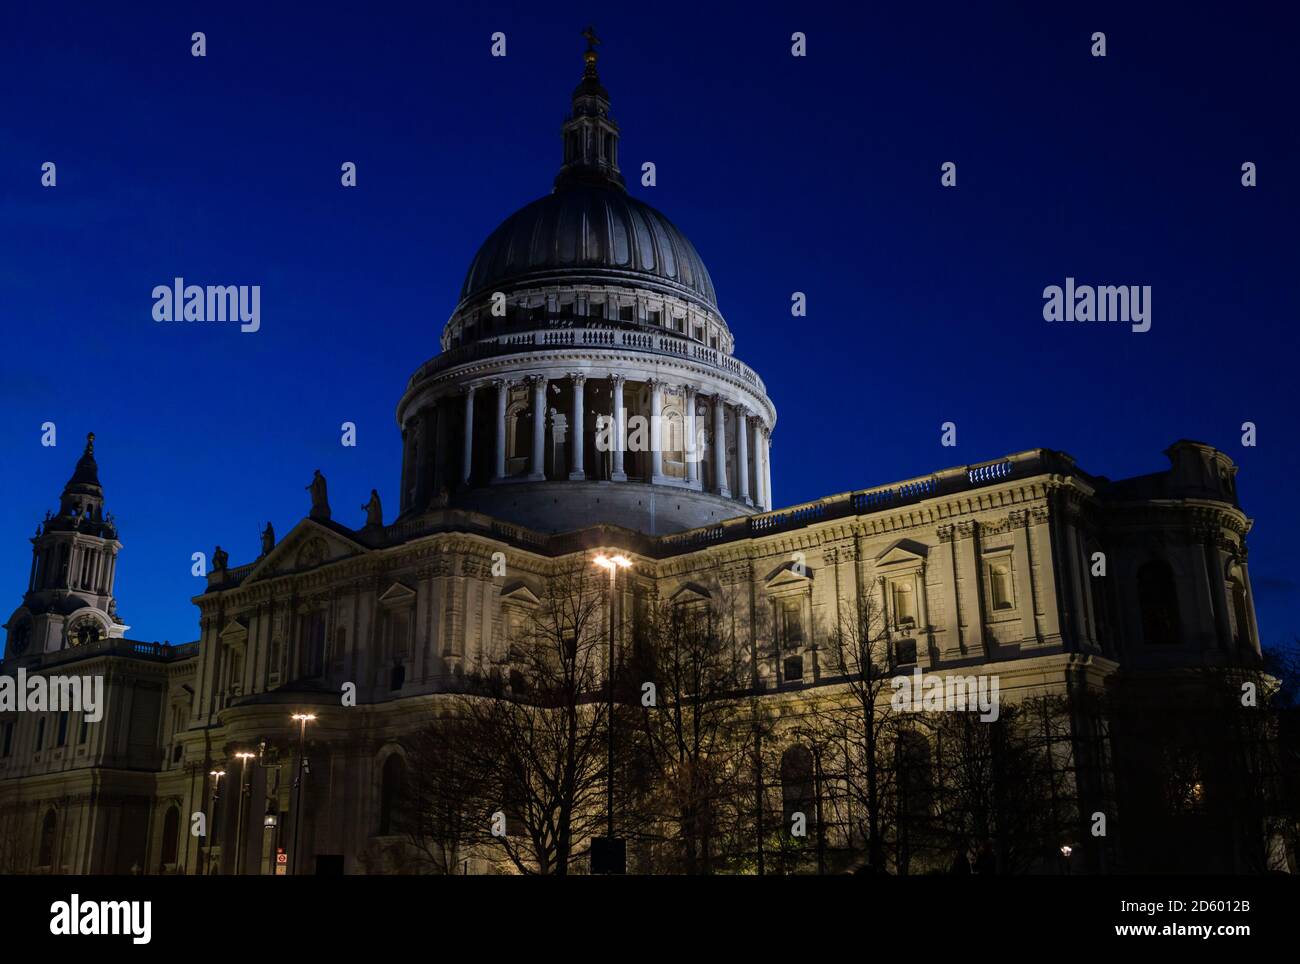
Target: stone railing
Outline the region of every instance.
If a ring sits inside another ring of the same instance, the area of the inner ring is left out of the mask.
[[[756,515],[738,517],[718,524],[661,537],[655,541],[661,549],[658,555],[670,555],[719,543],[796,529],[818,522],[891,510],[938,496],[952,494],[1002,482],[1017,476],[1024,477],[1045,472],[1070,470],[1073,466],[1056,453],[1034,450],[990,462],[944,470],[929,476],[911,479],[886,486],[837,495],[824,499]]]
[[[766,395],[764,383],[754,370],[730,355],[681,336],[642,328],[580,327],[551,327],[489,335],[471,343],[450,349],[424,363],[409,380],[408,389],[435,374],[460,365],[483,359],[514,354],[536,349],[571,348],[619,349],[684,359],[710,367],[744,381],[760,394]]]
[[[139,641],[120,638],[104,638],[91,643],[47,653],[27,654],[17,659],[18,663],[29,668],[53,666],[100,656],[117,656],[144,659],[154,661],[169,661],[186,658],[197,654],[200,649],[197,641],[175,645],[166,643]]]

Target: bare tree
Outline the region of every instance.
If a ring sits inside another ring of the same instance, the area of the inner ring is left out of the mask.
[[[954,860],[973,859],[977,868],[987,872],[1016,873],[1057,869],[1054,861],[1061,861],[1059,847],[1073,838],[1078,826],[1078,808],[1074,775],[1070,707],[1067,697],[1041,695],[1014,705],[1002,704],[997,720],[986,721],[976,712],[943,712],[927,717],[935,750],[935,843],[943,842]]]
[[[828,747],[838,742],[840,748],[836,778],[843,788],[844,821],[851,836],[865,843],[868,870],[882,872],[886,865],[886,842],[889,835],[886,806],[895,774],[894,741],[897,719],[890,705],[895,659],[885,612],[874,595],[858,593],[831,633],[829,638],[830,664],[838,681],[838,690],[811,704],[805,725],[813,744]]]
[[[659,869],[690,874],[714,872],[717,858],[730,855],[736,822],[732,801],[743,766],[744,742],[735,726],[737,685],[731,647],[724,634],[726,613],[706,599],[691,602],[661,604],[641,613],[640,643],[626,674],[629,694],[641,694],[640,705],[628,698],[627,704],[634,707],[636,758],[646,789],[640,800],[640,830],[644,839],[670,844],[669,857],[659,862]]]
[[[503,860],[521,873],[565,875],[573,871],[583,843],[601,831],[605,783],[607,722],[605,676],[606,608],[602,581],[580,562],[555,573],[547,581],[538,604],[517,640],[510,640],[509,677],[484,679],[456,698],[443,717],[431,721],[411,742],[409,758],[413,775],[405,793],[405,827],[432,869],[446,869],[448,856],[478,855]]]

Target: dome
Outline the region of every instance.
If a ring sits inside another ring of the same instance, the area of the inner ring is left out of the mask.
[[[472,261],[461,292],[462,301],[486,293],[563,279],[564,283],[626,283],[640,287],[659,288],[717,310],[716,294],[710,275],[691,242],[662,213],[630,196],[617,183],[568,183],[511,215],[487,238]]]

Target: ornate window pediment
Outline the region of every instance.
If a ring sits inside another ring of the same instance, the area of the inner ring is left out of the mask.
[[[378,600],[381,605],[388,606],[396,606],[414,604],[416,597],[415,591],[401,582],[393,582],[384,592],[379,595]]]
[[[781,590],[806,589],[811,585],[813,578],[813,571],[810,566],[796,562],[792,560],[779,567],[767,576],[765,580],[765,588],[770,591]]]
[[[906,568],[919,565],[924,563],[928,554],[928,547],[909,539],[902,539],[893,543],[876,556],[875,562],[876,568]]]
[[[219,632],[218,637],[225,643],[246,642],[248,634],[247,621],[241,616],[230,620],[223,629]]]
[[[707,589],[695,583],[687,582],[680,587],[668,598],[672,604],[686,604],[696,602],[707,602],[712,598]]]
[[[540,603],[540,599],[527,584],[519,580],[504,585],[501,592],[501,601],[518,605],[535,606]]]

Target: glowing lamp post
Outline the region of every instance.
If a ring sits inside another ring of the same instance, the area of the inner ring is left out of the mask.
[[[233,755],[241,761],[241,782],[238,802],[235,875],[243,874],[244,856],[243,831],[244,821],[244,812],[247,798],[250,787],[247,778],[247,771],[248,761],[256,756],[253,752],[243,751]]]
[[[214,788],[212,797],[213,813],[211,841],[216,839],[218,807],[221,781],[226,775],[225,769],[213,769],[208,775],[214,779]],[[208,847],[209,873],[211,873],[213,859],[212,844],[210,841]]]
[[[301,833],[301,828],[303,821],[303,781],[308,770],[305,754],[305,728],[308,723],[316,720],[316,715],[308,713],[292,714],[291,719],[300,725],[299,760],[295,782],[295,797],[293,821],[293,856],[292,860],[293,874],[297,876],[299,865],[299,856]]]
[[[613,802],[614,738],[614,673],[615,661],[614,650],[616,581],[619,570],[629,568],[632,564],[630,560],[621,554],[610,557],[600,554],[592,561],[595,565],[608,571],[610,577],[608,602],[609,621],[607,680],[607,720],[608,742],[607,769],[607,838],[595,838],[592,843],[592,873],[622,874],[626,872],[626,854],[624,841],[614,838]]]

